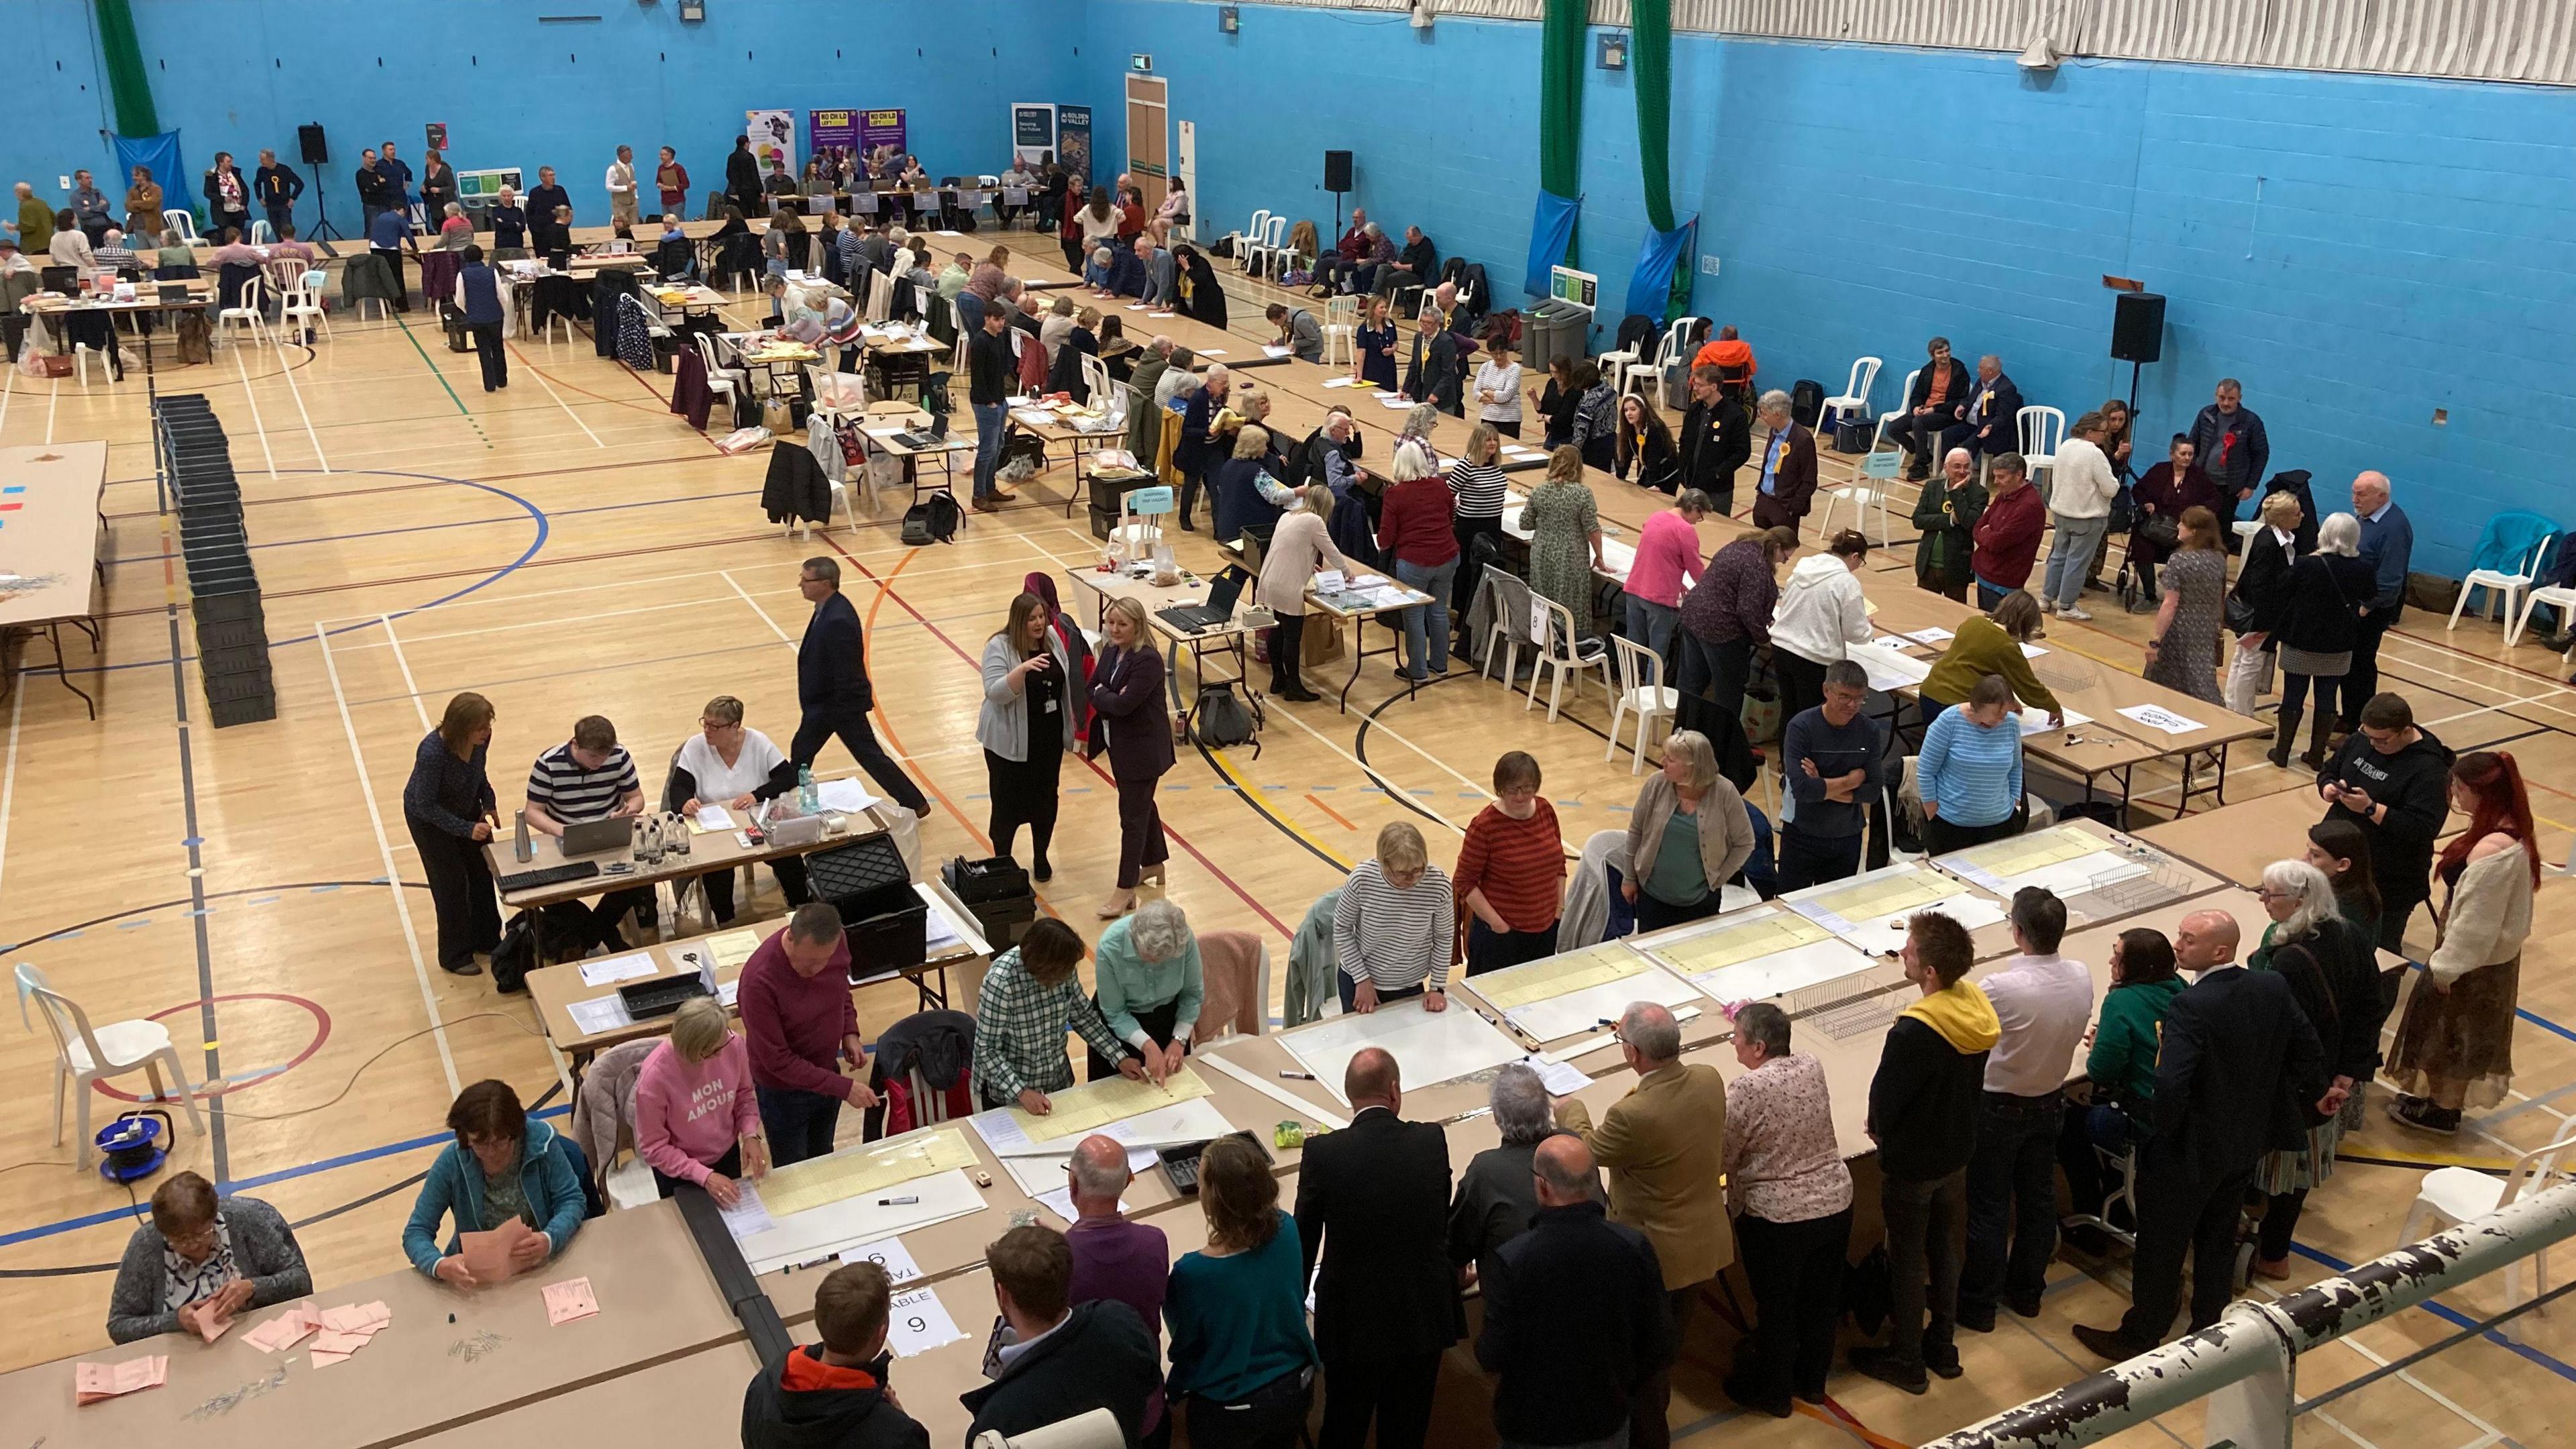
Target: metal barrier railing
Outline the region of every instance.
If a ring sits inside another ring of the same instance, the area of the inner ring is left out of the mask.
[[[2078,1449],[2197,1401],[2208,1400],[2203,1442],[2210,1449],[2289,1449],[2295,1420],[2547,1304],[2576,1286],[2557,1287],[2308,1400],[2297,1399],[2294,1378],[2299,1356],[2576,1235],[2576,1184],[2521,1197],[2492,1215],[2446,1230],[2269,1303],[2237,1300],[2221,1322],[1933,1441],[1923,1449]]]

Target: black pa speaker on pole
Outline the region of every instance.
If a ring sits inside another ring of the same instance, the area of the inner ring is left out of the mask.
[[[321,169],[328,159],[325,129],[321,123],[306,123],[298,127],[301,161],[313,170],[317,210],[316,222],[307,236],[308,240],[324,245],[325,254],[331,254],[326,243],[341,236],[329,219]]]
[[[2163,295],[2143,292],[2118,293],[2110,352],[2112,359],[2141,364],[2158,362],[2167,300]]]
[[[320,123],[309,123],[298,127],[302,163],[308,165],[320,165],[328,162],[325,128]]]
[[[1352,152],[1348,150],[1329,150],[1324,153],[1324,188],[1336,195],[1336,208],[1334,233],[1337,237],[1341,230],[1341,196],[1352,189]]]

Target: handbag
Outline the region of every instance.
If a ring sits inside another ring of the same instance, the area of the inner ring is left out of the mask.
[[[2339,1011],[2332,988],[2313,950],[2303,943],[2291,942],[2276,947],[2270,960],[2277,971],[2293,952],[2305,965],[2306,974],[2312,983],[2317,999],[2323,1003],[2327,1014],[2326,1021],[2312,1023],[2320,1039],[2327,1039],[2339,1020]],[[2330,1115],[2317,1111],[2314,1101],[2301,1101],[2296,1104],[2302,1121],[2307,1128],[2314,1129],[2333,1119]]]
[[[2170,552],[2178,547],[2179,534],[2178,521],[2169,513],[2144,514],[2137,523],[2134,532],[2138,539],[2162,552]]]

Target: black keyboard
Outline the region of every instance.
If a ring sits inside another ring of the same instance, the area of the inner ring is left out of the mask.
[[[596,861],[583,860],[511,874],[497,876],[496,883],[503,893],[539,888],[568,881],[589,878],[600,874],[600,867]]]

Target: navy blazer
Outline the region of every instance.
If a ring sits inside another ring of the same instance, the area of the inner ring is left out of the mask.
[[[843,593],[836,591],[817,605],[798,650],[799,703],[808,713],[864,713],[872,707],[872,687],[865,667],[863,630],[854,606]]]
[[[1103,647],[1092,674],[1091,700],[1096,728],[1104,735],[1114,778],[1121,783],[1157,779],[1173,766],[1175,755],[1169,712],[1162,703],[1166,672],[1162,655],[1150,647],[1124,649],[1111,645]]]
[[[2151,1149],[2160,1160],[2152,1170],[2177,1171],[2204,1188],[2251,1170],[2266,1152],[2305,1141],[2306,1108],[2323,1096],[2329,1081],[2323,1048],[2290,983],[2276,972],[2252,972],[2238,964],[2210,970],[2173,1000],[2162,1023]]]
[[[1987,454],[2019,450],[2018,413],[2024,405],[2022,396],[2008,375],[1999,373],[1991,385],[1971,379],[1962,420],[1982,428],[1989,421],[2000,424],[2000,431],[1991,436],[1977,451]],[[1979,402],[1991,392],[1991,401],[1983,411],[1979,411]]]

